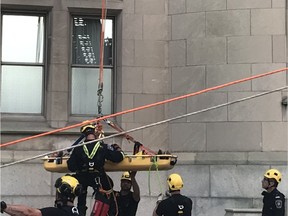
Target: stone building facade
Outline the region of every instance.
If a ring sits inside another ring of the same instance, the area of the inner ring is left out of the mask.
[[[147,0],[107,0],[107,15],[115,19],[115,59],[113,89],[113,112],[118,112],[198,91],[236,80],[287,67],[287,1],[283,0]],[[287,149],[287,107],[280,103],[288,92],[284,90],[199,114],[190,116],[135,132],[131,134],[150,149],[156,150],[160,149],[169,150],[178,156],[178,161],[173,170],[156,172],[151,172],[151,184],[149,184],[148,172],[138,172],[137,177],[141,190],[141,199],[137,215],[147,216],[152,214],[157,195],[165,189],[165,179],[172,171],[182,175],[184,180],[183,193],[193,199],[193,216],[223,216],[226,208],[261,208],[261,181],[264,171],[271,167],[279,169],[284,177],[279,187],[286,195],[288,191]],[[95,118],[95,116],[70,115],[71,84],[71,14],[80,14],[101,15],[101,0],[1,0],[1,11],[45,11],[49,20],[49,29],[47,53],[44,100],[45,107],[41,115],[25,115],[1,113],[1,143],[45,132]],[[286,71],[269,76],[248,81],[162,105],[116,117],[115,121],[126,130],[182,115],[249,96],[286,86],[288,81]],[[53,184],[59,174],[44,171],[41,160],[36,159],[0,169],[1,173],[1,197],[8,202],[43,207],[53,204],[54,195]],[[51,150],[67,146],[74,142],[79,136],[79,127],[70,130],[12,145],[1,149],[1,163],[8,163],[41,154]],[[121,138],[107,141],[120,143],[126,152],[131,152],[132,144]],[[117,190],[120,173],[110,173]],[[113,130],[105,126],[105,130],[109,135]]]

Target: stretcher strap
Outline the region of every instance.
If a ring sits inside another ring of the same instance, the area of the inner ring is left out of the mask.
[[[155,167],[155,172],[156,170],[158,182],[161,193],[162,193],[163,189],[162,191],[162,185],[160,179],[159,171],[158,167],[157,158],[156,156],[152,158],[152,163],[150,167],[149,166],[148,177],[148,184],[149,196],[151,196],[151,171],[152,167]]]

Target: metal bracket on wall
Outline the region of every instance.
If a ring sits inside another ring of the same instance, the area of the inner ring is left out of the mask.
[[[284,96],[282,99],[281,104],[286,107],[287,107],[288,103],[287,96]]]

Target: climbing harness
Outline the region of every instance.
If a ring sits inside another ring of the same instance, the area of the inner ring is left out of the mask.
[[[93,148],[92,152],[90,154],[86,145],[83,145],[83,148],[84,152],[89,159],[93,159],[97,151],[100,146],[100,142],[98,141]]]

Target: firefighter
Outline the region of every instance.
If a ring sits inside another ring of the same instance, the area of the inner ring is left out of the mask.
[[[115,193],[116,198],[118,205],[118,216],[135,216],[137,211],[139,200],[140,202],[140,189],[135,177],[136,173],[136,171],[132,171],[130,172],[124,172],[121,177],[121,181],[120,186],[121,190],[116,192]]]
[[[55,184],[56,190],[56,194],[55,207],[49,207],[38,209],[22,205],[7,204],[3,201],[1,201],[1,213],[5,212],[9,215],[16,216],[81,216],[79,213],[77,208],[73,204],[75,197],[81,193],[81,186],[76,178],[69,175],[60,177],[56,180]]]
[[[157,201],[156,206],[153,212],[153,216],[191,216],[192,214],[192,200],[189,198],[183,195],[182,196],[180,191],[183,187],[183,182],[181,177],[179,174],[173,173],[167,179],[167,183],[169,188],[169,192],[170,196],[166,199]]]
[[[113,191],[113,183],[110,177],[106,173],[104,169],[105,160],[109,160],[116,163],[120,162],[125,158],[124,153],[118,145],[116,144],[109,145],[104,143],[103,141],[94,141],[94,142],[81,146],[74,148],[70,157],[67,162],[68,168],[71,172],[76,172],[75,176],[83,187],[82,194],[79,195],[78,200],[78,204],[77,206],[80,212],[86,215],[87,205],[86,207],[87,190],[89,186],[93,188],[95,195],[95,199],[103,204],[104,202],[103,208],[102,212],[108,212],[110,205],[113,199],[112,193]],[[81,133],[85,135],[85,142],[96,140],[98,137],[96,125],[89,124],[81,127]]]
[[[280,172],[276,169],[269,169],[264,173],[264,177],[262,181],[262,188],[266,190],[262,192],[263,198],[263,203],[262,216],[284,216],[285,214],[285,197],[277,188],[278,184],[282,181],[282,176]]]

